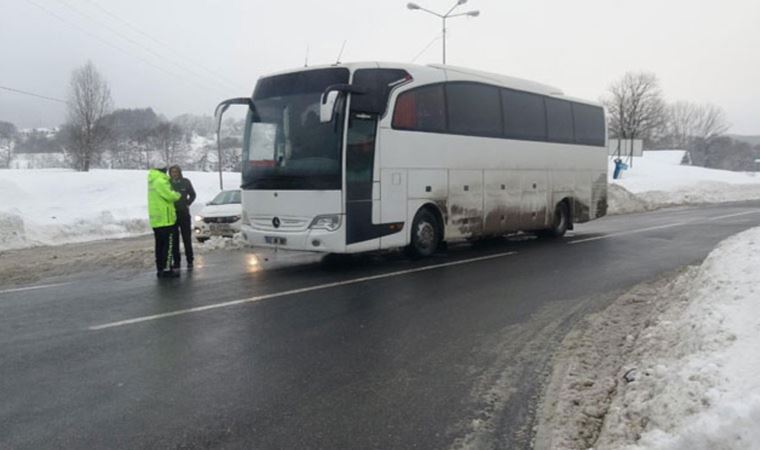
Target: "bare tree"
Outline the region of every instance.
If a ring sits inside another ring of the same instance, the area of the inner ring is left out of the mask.
[[[664,145],[674,148],[688,149],[695,140],[708,143],[722,135],[728,130],[729,126],[725,119],[725,114],[720,107],[710,104],[700,104],[684,101],[680,101],[672,104],[667,107],[666,119],[662,130]]]
[[[724,134],[729,129],[730,125],[726,120],[724,111],[718,106],[710,104],[701,104],[697,110],[697,118],[694,130],[694,136],[701,139],[708,141]]]
[[[628,72],[621,79],[610,86],[608,95],[602,99],[609,112],[609,126],[610,134],[620,139],[649,139],[657,128],[663,123],[665,114],[665,104],[657,78],[653,73],[637,72]]]
[[[0,161],[3,167],[9,168],[13,157],[14,144],[17,136],[17,129],[15,125],[9,122],[0,122]]]
[[[92,62],[88,61],[85,65],[77,69],[72,73],[67,104],[68,115],[66,125],[64,126],[66,139],[66,151],[75,169],[82,171],[88,171],[92,164],[96,162],[108,138],[108,129],[99,122],[110,111],[112,104],[110,89],[106,81],[97,70]]]
[[[184,130],[178,125],[168,122],[163,122],[154,127],[150,134],[149,138],[152,148],[159,153],[162,159],[168,163],[180,163],[185,156],[186,146],[186,138]]]

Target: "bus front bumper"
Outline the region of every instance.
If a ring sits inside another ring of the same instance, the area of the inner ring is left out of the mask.
[[[273,248],[302,251],[322,252],[326,253],[339,252],[345,251],[343,235],[343,227],[335,231],[331,231],[320,229],[309,229],[302,231],[296,231],[280,232],[269,230],[260,230],[245,224],[241,226],[241,233],[246,242],[252,247]]]

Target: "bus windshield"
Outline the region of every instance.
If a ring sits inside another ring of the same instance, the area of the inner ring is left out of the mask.
[[[264,78],[258,82],[253,98],[253,104],[246,120],[243,154],[243,189],[320,190],[341,189],[341,151],[344,101],[339,102],[337,119],[330,123],[320,123],[319,116],[321,94],[329,85],[349,82],[349,70],[340,68],[333,68],[300,72]]]

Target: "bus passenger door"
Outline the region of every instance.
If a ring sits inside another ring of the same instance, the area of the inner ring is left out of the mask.
[[[364,243],[359,247],[352,248],[359,251],[379,249],[380,242],[378,238],[401,231],[404,222],[380,223],[373,223],[373,179],[376,142],[377,116],[352,112],[349,118],[346,152],[346,188],[345,192],[346,206],[346,245]]]

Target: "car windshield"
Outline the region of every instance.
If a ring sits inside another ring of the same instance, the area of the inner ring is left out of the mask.
[[[271,77],[260,80],[254,94],[253,104],[246,121],[243,155],[243,189],[341,189],[341,152],[342,120],[340,116],[330,123],[321,123],[319,119],[321,94],[329,85],[348,82],[349,71],[345,69],[321,69]],[[339,103],[338,111],[342,110],[343,101]]]
[[[218,205],[237,204],[241,204],[241,192],[238,190],[233,190],[229,191],[223,191],[218,194],[208,205]]]

